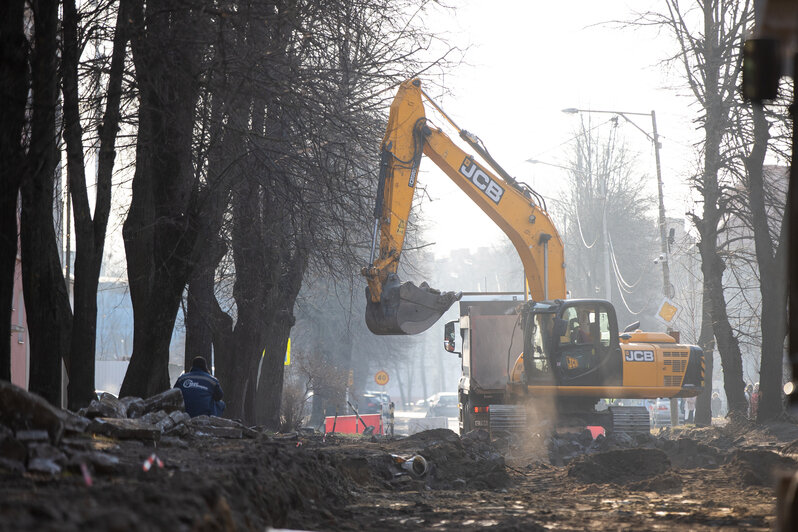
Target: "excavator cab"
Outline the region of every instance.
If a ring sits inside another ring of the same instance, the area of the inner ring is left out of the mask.
[[[547,305],[535,305],[526,311],[524,352],[534,353],[532,357],[523,357],[528,382],[551,379],[552,375],[543,375],[552,371],[555,381],[561,384],[607,384],[607,378],[615,373],[618,368],[609,368],[621,363],[616,315],[611,303],[601,300],[565,300],[554,308]]]

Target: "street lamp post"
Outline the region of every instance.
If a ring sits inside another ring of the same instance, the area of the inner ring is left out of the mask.
[[[612,114],[621,117],[640,131],[654,144],[658,191],[659,213],[659,224],[661,244],[661,252],[663,256],[662,264],[663,286],[663,294],[667,299],[673,296],[671,288],[669,266],[669,257],[663,191],[659,150],[660,146],[656,121],[656,115],[654,109],[649,113],[644,113],[613,111],[568,108],[561,111],[568,114],[587,113],[593,113]],[[630,119],[627,115],[642,116],[650,116],[652,123],[652,136]],[[671,397],[670,402],[671,425],[675,427],[678,423],[678,401]]]
[[[663,295],[668,298],[674,297],[671,288],[669,265],[669,257],[666,222],[663,193],[663,184],[661,172],[660,155],[660,145],[656,121],[656,115],[654,109],[649,113],[628,112],[570,108],[566,108],[561,111],[568,114],[589,113],[613,114],[621,117],[645,135],[654,145],[658,193],[659,214],[658,221],[661,243],[661,252],[664,256],[664,260],[661,259],[663,280]],[[652,134],[650,134],[626,116],[650,116],[652,123]]]

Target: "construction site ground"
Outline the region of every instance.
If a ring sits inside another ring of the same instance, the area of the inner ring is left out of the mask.
[[[771,529],[775,519],[775,477],[796,468],[798,426],[785,422],[757,428],[748,425],[667,430],[659,434],[592,442],[531,432],[522,438],[491,440],[484,431],[461,437],[446,429],[436,429],[400,439],[388,439],[304,433],[276,434],[261,432],[250,438],[199,437],[164,437],[158,442],[87,435],[65,439],[60,448],[67,458],[61,474],[0,470],[0,530],[172,530],[262,530],[273,528],[312,530],[554,530],[619,529],[640,530]],[[400,462],[415,455],[426,458],[426,472],[419,466],[415,475]]]

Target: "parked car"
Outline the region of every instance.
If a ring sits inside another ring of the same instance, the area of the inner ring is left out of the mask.
[[[428,401],[429,405],[427,413],[427,417],[459,417],[459,403],[458,394],[454,392],[442,392],[437,394]]]
[[[366,391],[363,395],[358,407],[358,414],[372,414],[384,412],[388,412],[390,402],[390,396],[384,392],[372,392]]]
[[[652,427],[656,427],[671,426],[671,416],[670,399],[664,398],[653,400],[646,400],[650,414]],[[680,408],[678,419],[680,424],[684,424],[684,415]]]

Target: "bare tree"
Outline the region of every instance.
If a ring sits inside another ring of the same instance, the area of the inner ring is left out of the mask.
[[[169,387],[168,361],[169,345],[179,305],[195,259],[197,232],[196,224],[198,193],[193,165],[193,138],[202,54],[207,47],[205,24],[209,23],[206,13],[192,4],[175,0],[156,4],[136,0],[130,2],[131,46],[139,94],[139,105],[136,162],[132,199],[123,232],[127,259],[131,298],[134,312],[134,343],[130,364],[120,391],[121,395],[150,396]]]
[[[678,51],[672,60],[681,67],[688,87],[703,111],[695,121],[703,128],[704,138],[701,144],[703,168],[693,179],[694,186],[701,196],[702,211],[689,214],[700,235],[699,248],[701,254],[705,296],[704,318],[712,318],[711,326],[721,358],[726,394],[729,404],[729,414],[734,417],[745,417],[747,410],[747,403],[743,391],[743,378],[740,345],[729,320],[723,282],[723,274],[726,266],[719,251],[718,238],[723,229],[722,221],[729,206],[728,177],[724,172],[725,162],[722,150],[724,136],[730,134],[730,121],[736,98],[740,69],[738,57],[743,33],[750,24],[753,11],[751,1],[713,0],[685,6],[678,0],[667,0],[665,13],[647,13],[641,16],[637,23],[659,25],[668,28],[678,44]],[[701,346],[710,357],[712,350],[708,325],[702,325]],[[709,401],[701,401],[698,408],[706,409]]]
[[[656,226],[650,215],[654,203],[652,197],[645,192],[646,183],[653,180],[636,172],[633,157],[617,134],[617,118],[609,120],[610,133],[603,139],[598,131],[582,121],[568,169],[569,193],[558,203],[568,219],[566,247],[569,276],[569,289],[575,297],[604,298],[606,293],[618,312],[619,323],[630,322],[654,311],[652,304],[660,300],[657,296],[658,279],[652,265],[658,246]]]
[[[30,338],[30,368],[29,389],[56,405],[61,403],[61,371],[62,359],[69,368],[68,358],[71,328],[71,310],[63,275],[53,220],[54,183],[59,157],[56,128],[56,110],[58,102],[58,6],[56,2],[32,2],[33,24],[33,52],[31,58],[31,89],[30,140],[22,185],[21,248],[23,284]]]
[[[64,108],[64,133],[67,155],[67,175],[74,213],[76,245],[73,302],[74,315],[72,326],[68,396],[69,407],[75,410],[88,404],[94,398],[95,382],[94,362],[95,358],[97,312],[97,291],[111,203],[113,169],[116,153],[115,146],[120,120],[120,108],[127,39],[125,4],[123,0],[118,11],[108,79],[105,112],[98,126],[99,153],[93,218],[89,201],[83,140],[84,128],[81,122],[79,64],[82,47],[79,36],[80,16],[74,0],[65,0],[63,20],[63,48],[62,61]]]
[[[28,65],[29,45],[24,32],[26,0],[10,0],[0,3],[0,98],[4,104],[0,106],[0,338],[9,338],[10,332],[13,291],[18,239],[18,197],[21,180],[24,174],[25,150],[25,111],[28,97],[29,75]],[[10,343],[0,342],[0,379],[10,380]]]

